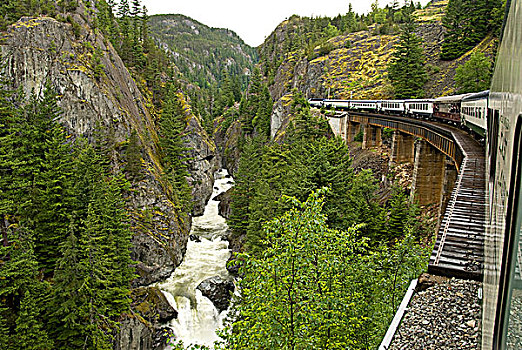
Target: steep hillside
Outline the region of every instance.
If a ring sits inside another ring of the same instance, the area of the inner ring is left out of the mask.
[[[298,32],[307,19],[294,16],[279,25],[260,48],[260,52],[271,52],[273,57],[278,53],[283,56],[272,78],[268,77],[272,97],[276,102],[272,119],[272,136],[274,136],[286,118],[288,108],[284,97],[294,89],[303,92],[307,98],[318,97],[368,99],[392,98],[393,94],[390,83],[387,79],[387,68],[394,46],[399,39],[396,31],[390,30],[383,34],[382,25],[375,23],[368,26],[366,30],[335,36],[324,43],[313,48],[313,54],[306,55],[306,49],[288,50],[284,49],[285,39],[291,33]],[[436,97],[455,93],[455,84],[453,78],[457,67],[469,59],[470,55],[475,51],[485,52],[489,57],[493,54],[496,43],[495,38],[488,36],[481,43],[458,59],[451,61],[442,61],[439,57],[445,31],[442,20],[448,0],[434,0],[424,9],[417,9],[414,13],[418,27],[415,33],[422,39],[429,79],[425,87],[426,97]],[[268,71],[267,66],[278,60],[271,56],[262,63],[264,72]]]
[[[225,77],[224,71],[233,76],[241,77],[243,86],[247,84],[246,77],[252,69],[257,60],[257,55],[255,49],[245,44],[242,39],[233,32],[227,29],[209,27],[183,15],[175,14],[171,15],[159,15],[151,16],[149,22],[151,33],[160,46],[172,53],[174,62],[186,79],[200,87],[209,87],[214,83],[221,85]]]
[[[137,262],[138,278],[134,285],[144,285],[166,278],[181,261],[184,253],[191,221],[189,216],[181,211],[180,205],[172,194],[170,186],[164,179],[155,121],[149,110],[151,103],[140,91],[133,78],[112,46],[99,31],[93,29],[81,10],[71,16],[79,31],[75,33],[71,24],[61,22],[49,17],[23,18],[7,29],[0,47],[4,64],[3,75],[13,89],[21,89],[28,98],[32,93],[41,94],[44,84],[48,83],[58,95],[58,104],[62,112],[60,120],[72,137],[84,136],[93,143],[104,142],[110,156],[111,166],[114,171],[123,171],[127,161],[126,151],[131,133],[135,130],[139,138],[138,146],[141,165],[138,179],[133,180],[128,203],[134,235],[132,256]],[[219,159],[215,153],[215,147],[202,128],[198,120],[187,107],[185,111],[186,131],[184,143],[191,148],[190,181],[196,186],[193,193],[196,204],[195,211],[199,213],[207,200],[211,191],[212,176],[218,165]]]

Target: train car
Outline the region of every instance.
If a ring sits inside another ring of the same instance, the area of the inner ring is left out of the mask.
[[[380,100],[382,101],[378,101],[378,110],[386,113],[397,114],[403,114],[404,112],[404,100]]]
[[[308,100],[308,102],[311,107],[320,108],[324,105],[323,104],[324,99],[318,98],[312,98]]]
[[[411,99],[409,100],[405,100],[404,105],[405,114],[409,116],[418,117],[423,117],[428,118],[433,115],[433,107],[434,99]]]
[[[349,100],[328,99],[327,100],[326,98],[323,102],[324,106],[327,108],[332,108],[344,110],[348,110],[349,108]]]
[[[461,124],[481,137],[485,137],[487,117],[489,93],[489,90],[473,94],[472,94],[462,99],[461,108]]]
[[[353,110],[364,110],[377,111],[378,107],[378,102],[380,101],[374,100],[350,100],[349,103],[349,108]]]
[[[498,52],[490,91],[487,130],[486,157],[487,161],[486,184],[488,203],[486,213],[486,232],[483,292],[482,333],[481,345],[483,350],[498,349],[522,349],[522,239],[521,235],[522,231],[522,25],[522,0],[508,0],[506,4],[507,13],[502,37]]]
[[[462,99],[470,95],[471,94],[461,94],[457,95],[442,97],[438,98],[433,101],[433,117],[440,120],[460,125],[461,121],[461,105]]]

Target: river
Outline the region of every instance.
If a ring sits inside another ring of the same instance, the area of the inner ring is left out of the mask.
[[[226,269],[226,263],[231,254],[225,237],[228,227],[226,221],[218,212],[218,206],[219,202],[214,200],[217,195],[230,189],[233,185],[233,180],[225,169],[221,169],[215,173],[214,189],[210,200],[206,206],[202,216],[193,218],[190,235],[197,235],[200,241],[190,239],[187,244],[187,249],[182,263],[165,282],[158,284],[170,303],[178,312],[178,317],[170,322],[170,326],[174,332],[177,341],[182,340],[185,346],[192,344],[204,345],[211,347],[215,341],[219,339],[216,332],[223,324],[227,311],[219,313],[210,300],[202,295],[196,288],[202,281],[210,277],[219,276],[224,279],[232,280],[232,277]]]

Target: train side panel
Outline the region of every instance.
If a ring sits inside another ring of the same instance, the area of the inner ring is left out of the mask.
[[[381,100],[378,105],[378,109],[387,113],[398,114],[403,114],[405,111],[404,100]]]
[[[522,329],[519,322],[522,317],[522,311],[513,306],[517,304],[522,305],[522,280],[520,275],[522,267],[522,254],[520,234],[522,226],[522,204],[521,183],[522,163],[521,159],[522,145],[522,28],[522,1],[508,1],[507,8],[509,9],[502,40],[499,49],[490,93],[487,126],[487,194],[488,204],[487,208],[484,276],[484,289],[482,331],[482,349],[521,349]]]
[[[359,110],[371,110],[373,111],[378,109],[378,101],[374,100],[350,100],[350,109]]]
[[[489,90],[481,93],[473,95],[467,98],[463,99],[461,106],[461,117],[463,125],[477,134],[483,137],[485,136],[487,125],[487,118],[488,106]]]
[[[405,114],[416,117],[431,117],[433,114],[433,100],[417,99],[411,100],[405,100]]]

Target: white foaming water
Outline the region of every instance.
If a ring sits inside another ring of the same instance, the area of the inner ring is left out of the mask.
[[[211,301],[205,297],[196,288],[202,281],[210,277],[219,276],[230,281],[232,277],[226,269],[226,263],[230,255],[227,241],[221,238],[225,236],[228,227],[225,219],[218,214],[218,206],[219,202],[214,200],[217,195],[230,189],[233,185],[233,180],[225,169],[221,169],[215,173],[214,189],[211,199],[207,205],[202,216],[193,218],[192,227],[190,234],[200,236],[200,242],[189,240],[187,244],[187,250],[183,262],[166,281],[158,285],[165,295],[170,304],[178,311],[177,319],[172,320],[169,326],[173,329],[177,341],[182,340],[185,346],[193,344],[212,346],[215,341],[220,340],[215,331],[222,327],[226,311],[220,314]]]

